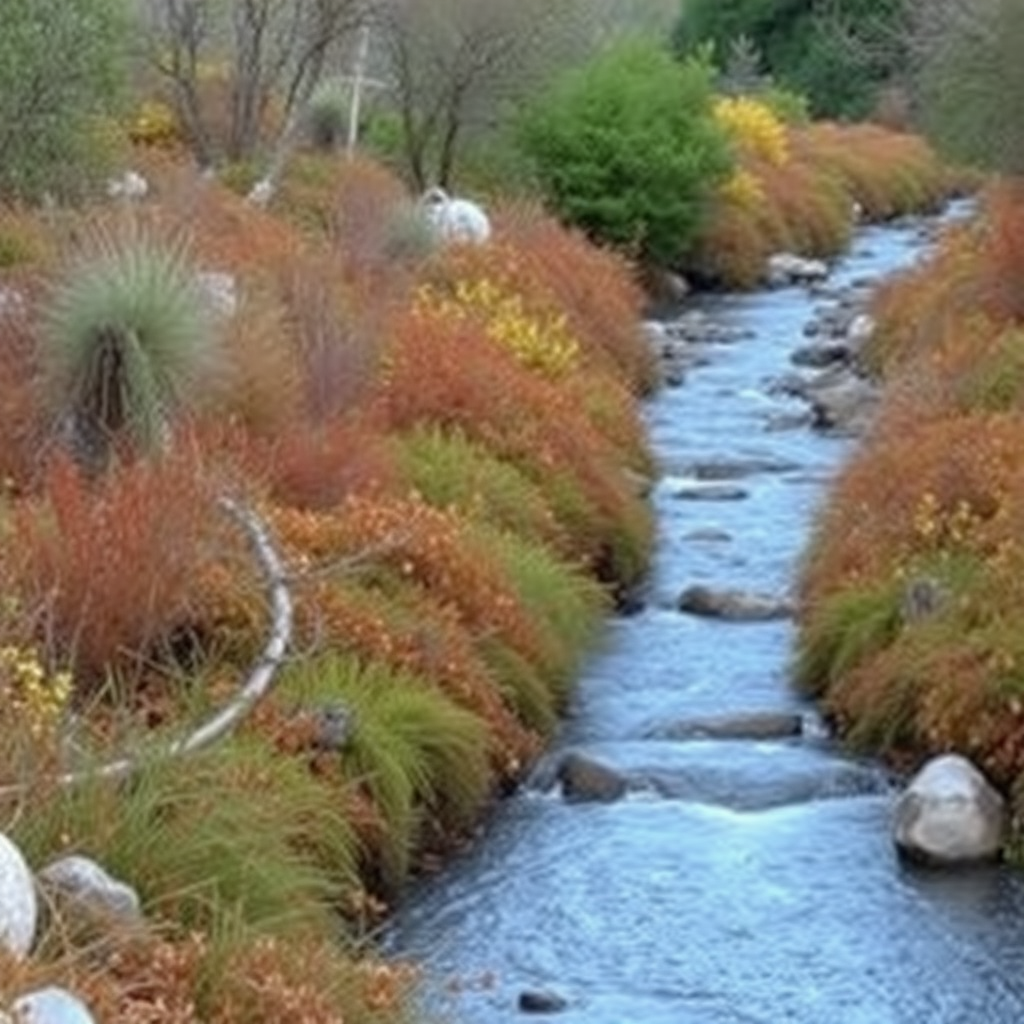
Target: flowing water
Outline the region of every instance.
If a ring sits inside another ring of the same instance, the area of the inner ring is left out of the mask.
[[[566,803],[555,789],[529,788],[503,805],[480,845],[413,892],[387,939],[390,950],[425,963],[434,1015],[467,1024],[496,1024],[521,1018],[517,998],[523,990],[553,990],[568,1002],[557,1018],[567,1024],[1014,1024],[1024,1019],[1024,883],[1010,871],[995,867],[954,874],[913,871],[896,859],[889,833],[892,787],[881,768],[849,759],[829,741],[786,680],[795,631],[791,622],[732,623],[687,616],[672,608],[677,593],[693,582],[780,594],[791,588],[815,509],[852,443],[803,429],[774,430],[778,419],[802,408],[795,400],[771,395],[769,382],[790,370],[788,359],[819,301],[801,288],[701,300],[709,315],[746,336],[732,344],[708,344],[683,387],[664,390],[645,407],[651,438],[663,474],[653,495],[660,533],[645,610],[613,621],[581,680],[576,703],[554,754],[575,749],[651,784],[614,803]],[[801,713],[809,724],[802,737],[761,741],[652,739],[658,728],[685,718],[766,710]],[[927,242],[918,226],[864,228],[830,280],[838,285],[890,273],[918,257]],[[755,471],[737,483],[750,493],[743,501],[685,501],[678,494],[694,464],[746,460]]]

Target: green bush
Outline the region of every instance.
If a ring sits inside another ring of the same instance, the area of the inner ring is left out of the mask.
[[[705,64],[693,61],[680,65],[656,44],[629,39],[561,78],[526,111],[521,130],[522,145],[535,164],[538,180],[549,202],[563,218],[587,232],[595,240],[621,247],[654,264],[672,265],[695,239],[713,189],[732,169],[727,140],[712,115],[711,70]]]
[[[109,112],[122,82],[128,34],[126,30],[127,0],[18,0],[1,5],[3,29],[0,33],[0,196],[36,199],[48,192],[58,197],[81,192],[102,169],[106,156],[100,117]]]

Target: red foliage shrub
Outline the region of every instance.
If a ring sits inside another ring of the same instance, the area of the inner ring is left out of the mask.
[[[108,671],[137,671],[187,618],[190,595],[199,567],[211,556],[221,524],[209,483],[191,450],[183,449],[155,462],[123,465],[95,483],[85,480],[69,459],[58,457],[47,470],[41,498],[21,501],[11,511],[3,556],[12,564],[19,601],[36,616],[39,638],[52,660],[72,666],[79,691],[96,686]]]
[[[300,644],[313,651],[321,647],[350,652],[368,661],[380,662],[397,670],[410,672],[433,683],[458,705],[470,711],[487,723],[492,743],[492,757],[498,773],[511,778],[538,753],[539,740],[516,719],[502,698],[492,675],[458,614],[421,588],[409,588],[405,594],[387,595],[366,587],[325,582],[298,590],[297,623]]]
[[[594,426],[568,390],[522,368],[509,353],[491,343],[468,323],[449,323],[429,313],[413,311],[397,321],[375,405],[389,426],[399,431],[422,425],[459,429],[501,457],[511,460],[552,497],[551,505],[557,516],[565,512],[565,503],[554,497],[552,489],[568,483],[581,497],[569,526],[581,553],[595,565],[606,560],[623,535],[629,535],[630,544],[643,548],[647,538],[647,518],[624,477],[620,453]],[[624,565],[609,569],[613,578]]]
[[[496,632],[528,659],[536,660],[542,656],[539,637],[499,563],[463,530],[458,515],[434,508],[417,499],[369,499],[350,497],[336,513],[328,516],[288,509],[275,509],[271,518],[278,533],[289,549],[308,562],[333,564],[352,557],[371,566],[384,567],[399,580],[424,587],[443,607],[451,609],[461,624],[475,636]]]

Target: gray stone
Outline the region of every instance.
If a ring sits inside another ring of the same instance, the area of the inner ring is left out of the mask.
[[[564,799],[569,802],[612,802],[618,800],[626,793],[628,786],[627,780],[616,771],[601,763],[576,752],[570,752],[563,758],[558,767],[556,776],[561,785]]]
[[[910,580],[905,587],[901,602],[901,618],[904,624],[909,625],[927,620],[940,612],[946,605],[948,598],[948,591],[939,581],[929,577],[921,577]]]
[[[84,1003],[66,990],[51,986],[28,993],[16,999],[12,1007],[17,1024],[95,1024],[94,1018]]]
[[[957,754],[947,754],[932,759],[917,773],[897,800],[894,811],[893,838],[898,851],[910,860],[931,866],[951,866],[995,859],[1001,850],[1006,824],[1005,800],[969,760]]]
[[[17,846],[0,832],[0,942],[9,952],[18,957],[28,955],[34,941],[38,916],[38,903],[33,876]]]
[[[726,531],[718,528],[709,527],[693,530],[683,536],[684,541],[699,543],[728,543],[732,541],[732,535]]]
[[[789,618],[793,613],[793,607],[790,602],[776,597],[732,589],[717,590],[703,585],[694,585],[683,591],[678,598],[677,606],[680,611],[697,616],[740,622],[762,621]]]
[[[824,280],[829,274],[828,264],[821,260],[806,258],[790,253],[778,253],[769,257],[767,262],[766,279],[769,287],[780,287],[792,284],[808,284]]]
[[[741,501],[749,497],[749,492],[743,487],[725,484],[713,484],[709,485],[683,486],[675,492],[674,496],[681,500],[711,502]]]
[[[524,1013],[541,1014],[551,1014],[561,1012],[568,1008],[568,1001],[556,993],[546,990],[525,990],[518,996],[518,1006],[520,1011]]]
[[[798,463],[786,460],[756,457],[700,462],[685,466],[680,475],[692,476],[701,481],[721,481],[734,480],[761,474],[784,473],[800,468]]]
[[[879,399],[878,389],[866,381],[854,377],[833,386],[814,390],[811,398],[812,414],[812,424],[815,429],[848,436],[858,436],[864,433],[872,423]]]
[[[705,718],[686,719],[655,729],[652,733],[652,738],[676,740],[706,739],[763,740],[788,738],[800,735],[803,729],[803,720],[799,714],[782,712],[748,712]]]
[[[824,342],[822,343],[798,348],[790,355],[790,360],[794,365],[813,368],[824,368],[832,365],[846,363],[850,361],[852,353],[848,345],[842,342]]]
[[[859,351],[872,340],[876,329],[876,321],[870,314],[860,313],[853,318],[846,331],[846,339],[852,349]]]
[[[72,855],[60,859],[48,865],[38,873],[38,879],[43,888],[63,900],[68,908],[81,909],[87,912],[125,920],[137,921],[141,919],[141,904],[138,894],[132,887],[110,875],[103,867],[88,857]]]

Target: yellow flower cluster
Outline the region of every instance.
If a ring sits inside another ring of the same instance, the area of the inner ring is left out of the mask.
[[[23,648],[11,645],[0,648],[0,698],[4,712],[26,727],[34,740],[38,740],[52,734],[62,715],[72,694],[72,675],[67,672],[57,672],[49,677],[40,662],[38,652],[31,648]]]
[[[759,206],[765,199],[764,188],[756,175],[746,169],[740,168],[734,172],[730,178],[719,187],[719,196],[726,202],[745,208],[753,208]]]
[[[449,296],[428,288],[420,292],[419,302],[429,310],[459,320],[472,319],[481,323],[488,337],[512,353],[521,364],[550,378],[557,378],[577,368],[579,353],[579,344],[569,329],[566,317],[560,314],[536,312],[527,308],[523,298],[489,279],[461,280]]]
[[[139,145],[159,147],[172,145],[180,139],[180,132],[177,117],[167,105],[157,101],[143,101],[128,126],[128,135],[132,142]]]
[[[920,543],[928,548],[967,547],[975,540],[983,519],[968,502],[961,500],[951,509],[944,508],[933,493],[927,491],[922,497],[914,513],[913,526],[914,532]]]
[[[786,127],[767,105],[753,98],[742,97],[723,97],[716,101],[714,109],[716,119],[734,141],[741,155],[746,154],[763,160],[775,166],[783,166],[788,162],[790,154]]]

